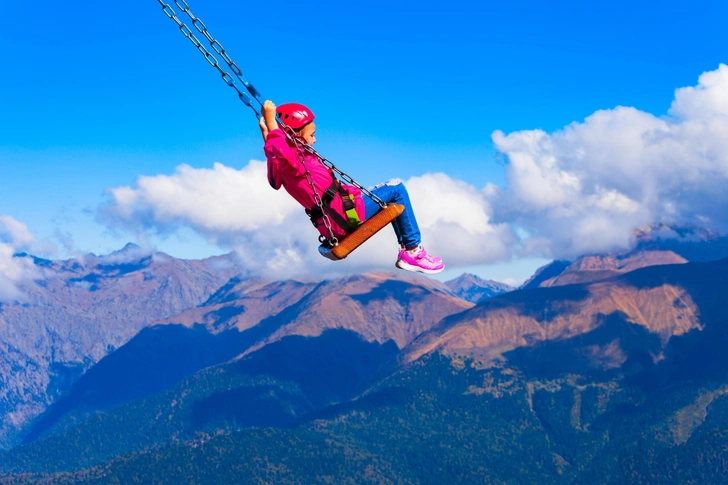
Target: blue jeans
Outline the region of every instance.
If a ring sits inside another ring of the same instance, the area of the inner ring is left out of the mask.
[[[421,235],[409,197],[406,187],[400,182],[398,183],[383,183],[371,190],[373,193],[387,203],[395,203],[403,205],[405,208],[402,214],[391,222],[397,237],[398,243],[408,249],[421,245]],[[382,208],[370,198],[362,194],[365,205],[366,219],[370,218],[378,212]]]

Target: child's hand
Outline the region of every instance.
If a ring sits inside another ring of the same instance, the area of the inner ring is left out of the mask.
[[[276,119],[276,107],[274,103],[270,100],[266,100],[262,107],[262,115],[268,130],[271,131],[277,129],[278,127]]]
[[[268,128],[267,128],[265,119],[262,116],[259,120],[259,125],[264,141],[267,140],[267,136],[269,132]]]

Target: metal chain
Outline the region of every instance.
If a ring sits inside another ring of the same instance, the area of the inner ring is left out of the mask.
[[[312,187],[314,202],[321,212],[323,221],[325,226],[328,231],[330,236],[329,240],[330,244],[334,246],[338,245],[338,240],[334,234],[331,222],[328,215],[325,210],[322,200],[318,193],[311,174],[306,165],[304,152],[302,145],[296,137],[291,136],[290,139],[294,142],[297,156],[304,169],[307,182]],[[313,226],[318,227],[313,219],[312,220]],[[322,235],[321,237],[326,237]]]
[[[252,84],[244,78],[242,71],[234,61],[229,56],[226,52],[221,43],[213,38],[207,29],[204,23],[191,12],[189,6],[185,0],[174,0],[174,2],[180,10],[187,14],[192,21],[192,25],[196,28],[198,32],[205,36],[213,50],[225,61],[233,73],[262,108],[263,103],[260,94]]]
[[[203,55],[210,65],[214,67],[218,70],[226,84],[236,91],[240,100],[247,106],[253,110],[258,118],[261,116],[257,109],[252,105],[252,101],[249,95],[241,91],[237,86],[232,76],[221,67],[217,58],[207,50],[192,32],[184,23],[180,21],[175,12],[171,7],[162,0],[158,0],[165,14],[177,24],[184,36],[188,38]],[[178,0],[174,0],[178,5]],[[259,103],[261,102],[256,98]]]
[[[173,0],[178,8],[187,14],[196,30],[205,36],[213,49],[227,64],[231,70],[253,98],[238,88],[232,76],[221,67],[218,59],[205,48],[189,27],[179,20],[173,8],[162,0],[158,0],[166,16],[175,22],[184,36],[188,38],[203,55],[209,64],[216,68],[227,85],[236,91],[240,100],[254,111],[258,119],[262,114],[252,105],[252,98],[262,107],[261,96],[255,87],[243,77],[242,71],[226,52],[222,45],[212,37],[204,23],[192,13],[185,0]],[[277,115],[277,119],[288,139],[295,144],[299,160],[304,166],[307,181],[313,189],[315,203],[322,209],[324,222],[331,235],[332,245],[339,241],[334,237],[330,221],[324,211],[321,199],[317,192],[310,173],[305,164],[304,150],[319,159],[322,164],[339,175],[341,179],[357,188],[381,207],[384,208],[388,205],[380,198],[357,182],[350,176],[336,167],[331,161],[322,156],[310,145],[299,141]]]
[[[315,156],[327,167],[331,169],[339,175],[341,179],[349,184],[354,186],[380,206],[382,208],[386,208],[388,204],[375,194],[357,182],[350,176],[336,167],[332,162],[318,154],[313,148],[308,145],[304,146],[311,148],[311,153]]]

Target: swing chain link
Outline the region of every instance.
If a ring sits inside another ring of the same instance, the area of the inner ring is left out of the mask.
[[[239,89],[231,75],[221,67],[217,58],[207,50],[187,25],[180,21],[175,12],[171,7],[162,0],[158,0],[166,16],[174,21],[178,26],[183,35],[189,39],[205,58],[210,65],[217,69],[225,83],[236,91],[240,100],[254,111],[258,118],[260,115],[253,105],[250,96]],[[178,7],[184,11],[190,12],[183,0],[174,0]],[[186,6],[184,7],[180,5],[180,1]],[[195,18],[193,21],[194,26],[194,20],[200,20]],[[200,29],[195,25],[198,30]],[[220,46],[223,52],[222,46]]]
[[[212,37],[204,23],[192,13],[188,5],[185,0],[174,0],[174,2],[180,10],[187,14],[196,30],[206,38],[213,49],[226,63],[238,79],[258,103],[261,107],[263,103],[260,98],[260,94],[254,86],[243,77],[242,71],[239,67],[230,57],[226,52],[221,43]]]

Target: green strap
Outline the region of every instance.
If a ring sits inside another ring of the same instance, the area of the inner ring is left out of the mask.
[[[359,217],[354,206],[351,209],[345,210],[349,223],[356,226],[363,224]],[[354,204],[355,199],[354,195],[349,194],[349,198]]]

